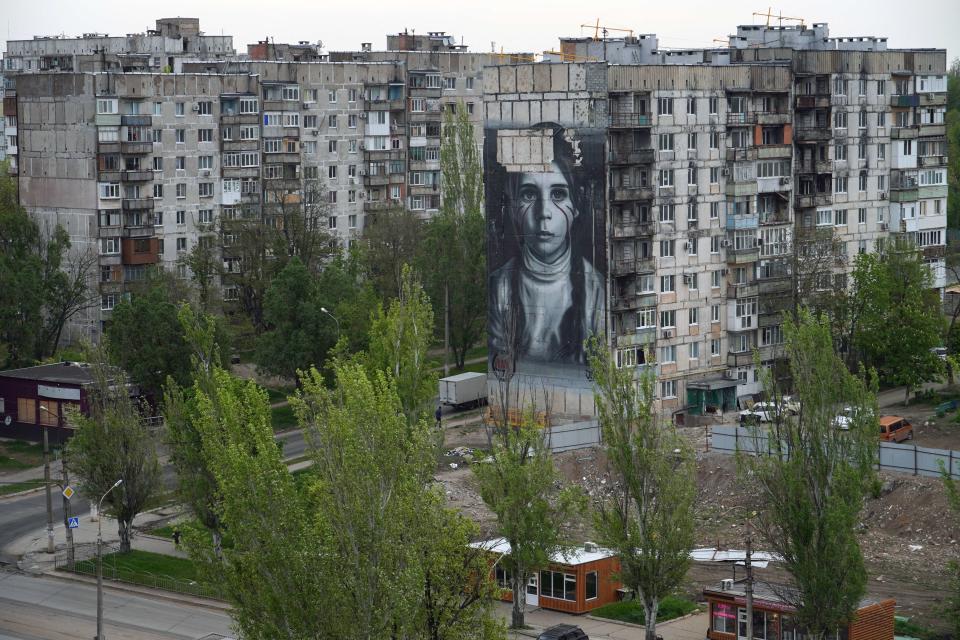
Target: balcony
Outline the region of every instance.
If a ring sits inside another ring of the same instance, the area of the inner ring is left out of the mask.
[[[915,94],[908,95],[890,95],[890,107],[915,107],[919,106],[920,102],[919,96]]]
[[[632,128],[647,127],[651,126],[651,116],[649,113],[629,112],[616,112],[610,114],[610,128]]]
[[[759,248],[736,249],[728,248],[727,251],[727,264],[744,264],[754,262],[759,259]]]
[[[223,152],[248,151],[255,151],[259,150],[259,140],[223,140],[222,143]]]
[[[819,160],[814,163],[814,168],[815,172],[819,174],[832,173],[834,169],[834,164],[832,160]]]
[[[752,366],[754,363],[754,355],[752,350],[748,351],[735,353],[732,352],[728,353],[727,360],[727,367],[741,367]]]
[[[794,138],[797,143],[818,142],[822,142],[830,140],[832,135],[832,129],[826,127],[822,128],[812,127],[798,127],[794,133]]]
[[[942,106],[946,105],[947,99],[947,94],[943,92],[937,93],[924,93],[918,94],[920,98],[919,103],[921,107],[928,106]]]
[[[757,229],[759,220],[757,215],[744,215],[730,214],[727,218],[727,228],[731,230]]]
[[[791,178],[785,176],[781,177],[757,178],[757,189],[758,193],[765,193],[791,191],[792,187]]]
[[[788,159],[792,157],[793,151],[792,145],[788,144],[771,144],[758,146],[756,150],[757,158],[761,160],[768,159]]]
[[[612,270],[615,275],[626,275],[653,271],[655,266],[652,258],[644,259],[620,259],[612,261]]]
[[[376,200],[372,201],[368,200],[363,203],[363,209],[365,213],[374,213],[386,211],[398,207],[399,205],[396,201],[386,200]]]
[[[922,248],[923,258],[927,260],[941,259],[945,257],[946,251],[946,245],[932,245],[930,246],[926,246]]]
[[[903,126],[901,127],[893,126],[890,133],[892,139],[898,140],[909,139],[915,139],[918,135],[919,131],[917,126]]]
[[[221,114],[220,119],[220,123],[223,125],[256,125],[260,124],[260,117],[258,113],[245,113],[243,114]]]
[[[618,312],[628,311],[636,309],[640,307],[639,298],[635,295],[626,295],[622,296],[615,296],[613,300],[613,311]]]
[[[820,95],[800,95],[796,96],[796,109],[804,109],[827,108],[830,106],[830,96],[825,94]]]
[[[644,327],[630,330],[626,330],[616,336],[617,347],[641,346],[654,343],[656,339],[656,327]]]
[[[121,243],[122,249],[122,264],[127,265],[153,264],[159,261],[159,243],[157,238],[153,237],[146,237],[144,238],[124,238]]]
[[[757,194],[758,186],[757,180],[753,179],[747,182],[734,182],[727,180],[725,192],[728,197],[732,197],[751,196]]]
[[[613,238],[617,239],[630,238],[653,235],[654,231],[654,226],[652,222],[621,222],[612,224],[613,234]]]
[[[752,125],[755,121],[755,113],[753,112],[738,113],[732,112],[728,112],[726,115],[726,126],[745,126]]]
[[[378,161],[401,160],[405,158],[404,152],[401,150],[389,149],[364,149],[364,154],[369,161]]]
[[[785,112],[758,112],[756,115],[757,124],[762,125],[775,125],[790,124],[792,120],[792,114]]]
[[[755,148],[726,148],[725,158],[727,162],[734,162],[751,161],[757,159],[757,153]]]
[[[377,174],[375,175],[367,175],[363,178],[364,185],[372,187],[385,186],[389,184],[389,176],[386,174]]]
[[[648,200],[653,199],[653,188],[648,186],[640,187],[634,187],[623,186],[619,187],[615,187],[611,189],[611,196],[612,200],[617,201]]]
[[[114,170],[104,171],[102,170],[98,172],[98,181],[103,182],[118,182],[122,179],[122,174],[119,170],[113,171]],[[9,154],[9,147],[8,152]]]
[[[946,156],[940,155],[936,156],[922,156],[918,158],[920,168],[946,166],[947,162]]]
[[[821,193],[819,194],[799,194],[796,198],[796,208],[807,208],[821,206],[828,206],[832,204],[832,193]]]
[[[918,125],[918,135],[922,137],[937,136],[946,136],[946,125],[943,123],[928,123]]]
[[[759,286],[758,282],[751,283],[728,285],[727,290],[727,297],[731,299],[755,297],[758,295],[759,290]]]
[[[281,99],[263,99],[261,102],[261,110],[264,112],[279,112],[292,109],[295,105],[298,109],[300,105],[292,101],[288,102]]]
[[[124,154],[135,155],[152,153],[153,149],[153,142],[133,141],[122,141],[120,144],[120,151]]]
[[[792,288],[791,279],[787,276],[781,276],[781,277],[760,279],[758,285],[757,295],[762,297],[783,294],[791,292]]]
[[[397,99],[381,100],[366,100],[364,103],[365,110],[370,111],[404,111],[406,106],[406,101],[402,98],[395,98]]]
[[[121,124],[125,126],[150,126],[152,123],[152,116],[148,115],[121,115]]]
[[[153,171],[135,170],[122,171],[122,181],[135,182],[152,181],[154,176]]]
[[[153,210],[155,202],[153,198],[124,198],[122,201],[122,208],[124,211],[143,210]]]
[[[610,154],[610,162],[613,164],[648,164],[653,162],[655,154],[654,149],[636,149],[624,150],[613,148]]]
[[[152,225],[130,226],[123,227],[122,236],[128,238],[140,238],[151,237],[155,235],[155,227]]]
[[[918,200],[919,196],[919,190],[916,186],[911,188],[892,189],[889,193],[889,198],[890,202],[914,202]]]

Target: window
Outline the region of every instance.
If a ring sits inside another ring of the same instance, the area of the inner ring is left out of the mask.
[[[185,223],[185,211],[181,210],[177,211],[176,212],[176,224],[179,225],[184,225]]]
[[[709,114],[714,115],[718,114],[719,108],[719,99],[716,97],[710,97],[708,103],[709,101]]]
[[[212,224],[213,220],[213,209],[200,209],[198,212],[198,223],[203,224]]]
[[[333,154],[338,154],[338,140],[328,140],[328,153]]]
[[[471,90],[474,88],[474,78],[472,77],[468,77],[465,79],[466,83],[466,89]]]
[[[585,597],[587,601],[598,597],[598,574],[595,570],[591,572],[587,572],[585,576]]]
[[[187,249],[187,239],[183,237],[178,237],[180,238],[176,238],[176,251],[179,253],[185,252]]]
[[[280,113],[276,112],[267,112],[263,114],[263,122],[264,126],[279,126],[281,122],[282,117]]]
[[[213,142],[213,129],[198,129],[198,142]]]
[[[693,307],[688,310],[688,325],[698,325],[699,311],[698,307]]]
[[[711,167],[709,171],[710,173],[710,184],[718,184],[719,180],[720,172],[719,167]],[[713,204],[718,204],[717,202]]]
[[[713,631],[718,632],[732,634],[736,633],[737,619],[737,612],[734,604],[727,603],[713,602],[711,608],[711,627]]]
[[[202,101],[197,103],[198,107],[198,111],[199,115],[212,115],[212,102],[208,101]]]
[[[863,129],[867,128],[867,112],[862,111],[858,113],[858,128]]]
[[[100,248],[100,255],[116,255],[120,253],[120,237],[108,237],[101,239]]]
[[[711,288],[719,288],[721,285],[721,279],[722,275],[720,270],[715,270],[711,272]]]
[[[674,184],[674,170],[670,169],[660,169],[658,176],[658,183],[660,187],[672,187]]]
[[[858,192],[867,192],[867,173],[861,173],[858,177]]]
[[[100,199],[118,199],[120,196],[120,187],[119,183],[98,183],[98,190]]]
[[[659,210],[659,222],[674,222],[675,218],[675,205],[671,204],[666,204],[664,205],[660,205]]]
[[[186,197],[186,183],[178,183],[175,187],[176,198],[181,199]]]
[[[676,310],[670,310],[668,311],[660,311],[660,327],[665,329],[674,328],[676,325]]]
[[[835,178],[834,193],[846,193],[848,188],[848,177],[844,176],[838,176]]]
[[[226,127],[221,127],[222,139],[226,141],[231,141],[234,139],[233,134],[234,130],[232,126],[224,126]]]
[[[720,145],[720,132],[710,132],[709,139],[709,149],[719,149]]]
[[[697,136],[696,132],[689,132],[688,137],[687,146],[688,150],[695,152],[697,147]]]
[[[300,113],[293,113],[285,112],[283,115],[283,127],[300,127]]]
[[[299,100],[300,93],[300,89],[298,85],[284,85],[281,92],[282,100],[295,101]]]
[[[687,184],[695,186],[697,185],[697,169],[693,167],[688,168],[688,177]],[[694,219],[697,217],[695,216],[692,218]],[[695,209],[695,205],[691,205],[694,207]]]
[[[658,98],[657,105],[657,115],[673,115],[673,98],[662,98]]]
[[[179,144],[185,143],[185,129],[175,129],[175,142]]]
[[[659,348],[659,363],[664,364],[672,363],[676,362],[676,345],[670,345]]]
[[[255,140],[259,138],[259,127],[255,126],[246,126],[240,128],[240,140]]]
[[[676,386],[676,381],[671,380],[669,381],[661,381],[661,398],[675,398],[677,393]]]
[[[721,237],[716,235],[710,237],[710,254],[719,254],[720,250]]]
[[[328,229],[331,230],[336,230],[337,228],[337,216],[329,216],[328,219]]]
[[[333,190],[327,192],[327,202],[330,204],[336,204],[337,200],[337,191]]]
[[[718,202],[710,202],[710,219],[718,219],[719,215],[720,203]]]
[[[184,102],[175,102],[175,116],[184,116],[185,112]]]
[[[884,96],[885,94],[885,80],[878,80],[877,83],[877,95],[880,96]]]
[[[688,358],[692,360],[699,360],[699,342],[694,342],[689,344],[689,353]]]
[[[661,240],[659,244],[659,256],[663,258],[675,256],[675,240]]]
[[[107,115],[110,114],[119,114],[118,99],[97,99],[97,114]]]
[[[498,586],[503,589],[510,589],[512,586],[511,582],[512,578],[510,572],[502,567],[500,563],[497,563],[495,570],[495,579]]]
[[[671,292],[675,291],[675,275],[664,275],[660,277],[660,287],[661,293]]]
[[[163,184],[158,184],[154,183],[153,186],[153,198],[157,199],[163,197]]]
[[[844,209],[839,209],[835,211],[835,226],[847,226],[847,211]]]
[[[858,224],[866,224],[867,212],[867,208],[858,208]]]
[[[198,169],[202,170],[206,169],[208,170],[213,168],[213,156],[198,156]]]
[[[546,570],[540,571],[539,580],[540,596],[571,601],[576,601],[576,575]]]
[[[687,251],[687,256],[697,256],[697,238],[690,238],[685,244]],[[697,274],[692,274],[692,277],[695,278]],[[695,286],[692,288],[696,288]]]
[[[239,110],[241,114],[248,114],[255,113],[259,112],[258,101],[256,98],[241,98],[239,102]]]
[[[659,134],[658,141],[658,151],[674,151],[674,139],[673,134]]]
[[[847,146],[842,142],[835,145],[834,156],[836,160],[847,160]]]
[[[181,171],[185,170],[185,156],[175,156],[175,168],[177,171]]]
[[[637,311],[637,328],[646,328],[655,327],[656,312],[655,308],[643,308]]]
[[[696,99],[690,96],[687,100],[687,115],[696,115]]]
[[[834,128],[838,128],[847,129],[847,113],[844,111],[838,111],[834,113]]]
[[[348,128],[356,129],[358,125],[358,119],[356,114],[349,114],[348,117]]]

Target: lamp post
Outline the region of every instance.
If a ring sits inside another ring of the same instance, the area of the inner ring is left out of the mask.
[[[49,429],[49,418],[41,418],[44,467],[44,478],[47,518],[47,553],[52,554],[55,552],[55,547],[51,487],[51,479],[49,437],[48,433]],[[57,414],[51,411],[42,400],[39,405],[41,413],[45,412],[52,415],[57,419]]]
[[[114,483],[103,495],[98,502],[97,513],[98,525],[97,548],[97,632],[95,640],[104,640],[102,628],[103,622],[102,572],[102,502],[109,493],[123,482],[122,478]]]
[[[337,342],[339,342],[340,336],[340,328],[339,321],[329,310],[322,306],[320,309],[322,313],[326,314],[334,320],[336,324],[337,330]]]

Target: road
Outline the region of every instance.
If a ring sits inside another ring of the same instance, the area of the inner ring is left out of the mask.
[[[45,577],[32,577],[0,570],[0,640],[62,640],[94,637],[96,632],[96,585]],[[224,611],[107,589],[104,593],[104,635],[112,640],[194,640],[232,636],[229,615]]]
[[[44,529],[46,525],[46,501],[44,492],[40,491],[20,496],[0,499],[0,551],[8,544],[24,535]],[[302,432],[297,429],[277,435],[277,440],[283,442],[284,457],[288,459],[304,456],[306,449],[306,444]],[[54,523],[63,522],[63,501],[58,489],[53,489]],[[72,503],[75,513],[86,513],[89,509],[89,499],[81,495],[72,497]],[[164,485],[169,489],[173,488],[175,481],[175,475],[170,465],[164,465],[163,470]],[[56,479],[59,474],[58,464],[53,467],[53,475]]]

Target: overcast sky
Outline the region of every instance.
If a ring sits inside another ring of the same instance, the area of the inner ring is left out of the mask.
[[[375,49],[385,48],[385,35],[407,29],[419,32],[444,31],[467,44],[474,51],[489,51],[494,41],[497,50],[538,52],[557,48],[558,36],[589,35],[593,30],[580,28],[581,23],[594,24],[599,17],[600,25],[658,34],[662,47],[683,48],[714,46],[713,40],[734,33],[737,24],[763,23],[767,18],[753,18],[753,11],[766,11],[759,1],[729,0],[666,2],[611,0],[578,1],[556,0],[548,4],[508,0],[422,0],[415,2],[372,0],[170,0],[160,3],[121,0],[0,0],[0,20],[6,20],[6,40],[64,33],[69,37],[95,31],[118,35],[152,29],[156,17],[198,16],[202,30],[209,34],[233,35],[236,50],[245,51],[246,44],[271,36],[275,42],[322,41],[328,50],[357,49],[361,42],[372,42]],[[948,61],[960,55],[960,3],[956,0],[807,0],[793,1],[773,7],[773,12],[814,22],[828,22],[833,36],[887,36],[889,48],[947,48]]]

